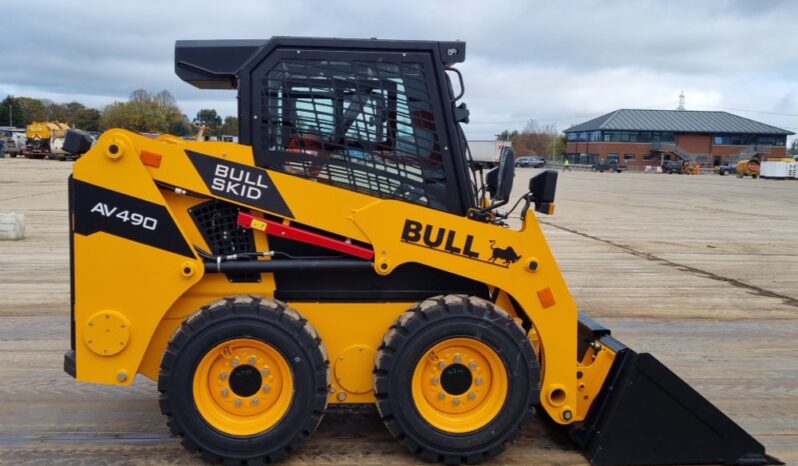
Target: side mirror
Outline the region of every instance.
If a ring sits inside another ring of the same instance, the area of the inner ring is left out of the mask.
[[[515,158],[513,150],[509,146],[502,149],[500,157],[499,166],[489,171],[486,176],[486,183],[488,191],[491,195],[492,201],[497,202],[506,203],[510,197],[513,185],[515,169]]]
[[[529,191],[532,195],[532,199],[535,205],[535,211],[549,215],[553,214],[554,208],[554,203],[558,176],[558,172],[553,170],[547,170],[536,175],[529,180]]]

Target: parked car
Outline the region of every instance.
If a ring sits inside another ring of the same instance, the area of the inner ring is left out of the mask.
[[[540,168],[544,167],[546,162],[545,158],[538,156],[523,156],[515,159],[515,167],[525,167]]]
[[[689,161],[683,160],[664,160],[662,165],[662,169],[663,173],[672,174],[682,174],[686,173],[690,165]]]
[[[619,163],[617,160],[612,159],[610,160],[601,160],[595,163],[591,168],[592,171],[604,172],[605,171],[614,171],[620,173],[627,170],[627,166]]]
[[[737,173],[736,168],[736,162],[734,163],[728,163],[720,165],[716,169],[717,173],[722,176],[726,176]]]
[[[22,148],[16,141],[12,139],[8,139],[5,144],[4,151],[11,157],[18,157],[22,152]]]

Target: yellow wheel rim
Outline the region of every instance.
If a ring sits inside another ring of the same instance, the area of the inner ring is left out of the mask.
[[[424,354],[418,362],[413,375],[412,384],[412,392],[413,400],[418,411],[429,424],[443,431],[453,433],[465,433],[477,430],[485,426],[499,414],[506,400],[509,385],[507,371],[499,355],[486,344],[471,338],[453,338],[439,342]]]
[[[282,419],[290,407],[294,392],[293,377],[290,367],[282,354],[273,347],[261,341],[252,339],[235,339],[220,343],[207,352],[198,365],[193,378],[193,393],[196,406],[203,418],[212,426],[222,432],[233,435],[253,435],[270,429]]]

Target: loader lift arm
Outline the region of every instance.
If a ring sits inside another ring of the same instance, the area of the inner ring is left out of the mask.
[[[64,368],[81,381],[129,385],[137,372],[158,380],[163,410],[175,430],[209,458],[236,461],[272,461],[297,448],[317,425],[326,403],[375,402],[389,430],[421,456],[446,462],[475,462],[498,453],[531,417],[532,402],[569,431],[593,464],[776,463],[755,440],[648,354],[637,354],[614,339],[604,327],[580,315],[534,214],[524,216],[520,230],[509,229],[494,208],[507,202],[513,177],[507,163],[488,176],[491,187],[476,186],[468,166],[460,123],[469,119],[464,105],[458,105],[446,71],[465,59],[465,43],[451,42],[273,38],[267,41],[178,41],[174,62],[178,76],[197,87],[238,89],[242,144],[186,141],[166,134],[154,140],[120,130],[109,130],[76,165],[70,185],[74,338]],[[524,203],[545,214],[553,211],[555,175],[546,174],[532,182]],[[234,446],[241,435],[247,438],[249,449]],[[522,364],[511,365],[501,357],[511,354]]]

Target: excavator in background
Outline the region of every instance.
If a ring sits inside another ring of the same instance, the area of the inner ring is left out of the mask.
[[[177,41],[174,66],[180,79],[202,89],[237,89],[241,143],[190,141],[166,134],[152,139],[119,129],[107,130],[92,149],[87,134],[69,130],[65,148],[83,155],[69,180],[71,292],[71,345],[64,358],[64,371],[81,381],[128,387],[139,373],[157,382],[160,408],[172,433],[206,461],[230,464],[271,464],[296,451],[314,432],[329,405],[374,403],[387,429],[416,456],[448,464],[477,463],[500,453],[534,418],[537,409],[563,428],[594,465],[719,463],[745,465],[779,464],[756,440],[651,355],[628,348],[599,323],[579,312],[536,217],[554,212],[557,172],[545,170],[528,180],[528,190],[509,211],[519,210],[521,227],[511,226],[507,210],[514,178],[514,154],[506,147],[496,167],[485,174],[472,167],[462,125],[469,123],[462,76],[456,65],[465,61],[466,43],[274,37],[268,40]]]

